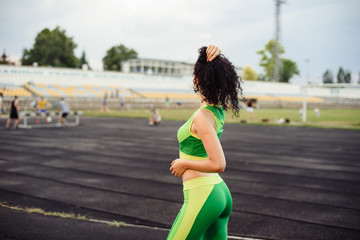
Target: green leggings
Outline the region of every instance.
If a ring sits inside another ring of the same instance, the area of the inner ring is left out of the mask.
[[[225,182],[221,179],[219,175],[208,177],[201,177],[192,179],[184,182],[184,203],[177,217],[174,222],[169,234],[166,240],[211,240],[209,239],[223,240],[227,239],[227,226],[230,214],[232,210],[232,199],[231,194]]]

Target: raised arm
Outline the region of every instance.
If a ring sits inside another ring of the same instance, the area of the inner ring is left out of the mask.
[[[194,133],[198,135],[202,141],[203,144],[208,155],[208,159],[200,161],[192,161],[184,159],[177,159],[173,161],[170,170],[174,176],[179,177],[188,169],[204,172],[223,172],[226,166],[226,162],[222,147],[220,142],[216,133],[216,125],[214,117],[210,112],[202,108],[194,117],[193,122],[193,128],[195,131]]]

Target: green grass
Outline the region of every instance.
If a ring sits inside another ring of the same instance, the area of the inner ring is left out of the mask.
[[[1,202],[0,203],[0,207],[8,208],[14,210],[24,212],[31,214],[40,214],[46,216],[53,216],[57,217],[75,219],[82,220],[86,220],[89,219],[85,216],[78,214],[61,212],[48,212],[42,209],[38,208],[24,208],[16,206],[11,206],[5,203]]]
[[[303,124],[300,117],[299,109],[256,109],[251,120],[246,111],[242,109],[239,118],[234,118],[231,112],[227,113],[226,122],[229,123],[239,123],[243,120],[250,124],[277,124],[276,121],[281,118],[289,118],[292,124],[309,127],[345,128],[355,129],[360,130],[360,109],[320,109],[320,116],[316,117],[313,109],[308,109],[307,114],[307,122]],[[106,113],[102,113],[99,111],[90,110],[84,111],[84,116],[107,117],[119,117],[142,118],[148,118],[150,115],[150,110],[141,109],[140,110],[122,111],[113,111]],[[173,120],[186,121],[196,109],[159,109],[163,120]],[[268,119],[268,123],[263,123],[262,119]]]
[[[109,226],[120,227],[127,226],[129,225],[124,222],[120,221],[121,222],[117,221],[113,220],[115,221],[113,221],[110,223],[108,223]]]
[[[151,113],[149,110],[143,109],[137,109],[139,110],[121,111],[101,112],[100,111],[88,110],[84,111],[84,115],[86,116],[105,117],[119,117],[140,118],[149,118],[149,117]],[[176,120],[183,121],[188,119],[191,115],[195,109],[160,109],[159,111],[161,116],[163,120]]]

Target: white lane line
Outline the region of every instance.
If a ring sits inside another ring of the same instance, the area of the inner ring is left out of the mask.
[[[165,231],[169,231],[169,229],[165,228],[155,227],[143,225],[133,224],[126,223],[121,221],[120,226],[128,227],[141,228]],[[110,225],[115,226],[117,222],[115,221],[111,221],[95,219],[88,219],[88,221],[99,223],[107,224]],[[267,239],[253,238],[248,237],[232,236],[228,236],[228,239],[243,240],[265,240]]]

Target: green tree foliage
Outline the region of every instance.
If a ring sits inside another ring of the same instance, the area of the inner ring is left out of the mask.
[[[344,82],[345,72],[343,68],[341,67],[340,67],[338,72],[337,75],[337,81],[338,83],[342,83]]]
[[[10,63],[9,62],[7,59],[7,56],[5,52],[5,50],[4,50],[2,55],[1,56],[0,60],[0,64],[6,65]]]
[[[264,69],[266,81],[270,81],[273,75],[273,72],[275,64],[275,47],[276,43],[278,45],[278,49],[279,55],[284,53],[285,51],[283,46],[279,43],[274,40],[270,40],[265,46],[265,49],[257,51],[257,52],[261,57],[259,65]]]
[[[60,29],[60,27],[56,27],[54,30],[50,30],[47,28],[44,29],[36,36],[35,41],[33,48],[29,50],[25,49],[23,50],[22,65],[31,65],[35,62],[38,62],[39,66],[43,66],[66,67],[75,68],[77,65],[77,59],[74,54],[74,50],[77,46],[73,41],[71,37],[66,36],[65,30]]]
[[[130,49],[125,46],[126,45],[121,44],[120,45],[111,47],[107,52],[105,57],[103,59],[104,69],[107,70],[117,71],[121,71],[121,62],[130,59],[137,58],[138,54],[137,53],[134,49]]]
[[[258,76],[258,80],[261,81],[266,81],[266,76],[264,74],[260,73]]]
[[[350,83],[351,81],[351,72],[349,71],[347,72],[346,73],[344,80],[345,83]]]
[[[258,74],[256,72],[251,66],[247,65],[243,68],[242,73],[243,73],[242,76],[243,80],[258,80]]]
[[[259,65],[264,68],[265,76],[265,80],[269,82],[272,78],[275,65],[275,46],[277,45],[279,56],[285,52],[285,50],[283,46],[278,42],[275,41],[275,40],[271,40],[265,45],[265,49],[263,49],[256,52],[258,53],[261,57]],[[291,61],[290,59],[282,58],[280,60],[280,82],[289,82],[290,79],[295,75],[299,75],[299,70],[297,66],[296,62]]]
[[[334,77],[333,73],[331,72],[333,71],[327,70],[326,71],[323,75],[322,77],[323,79],[323,83],[333,83]]]
[[[82,55],[78,61],[77,68],[82,68],[83,64],[85,64],[89,65],[87,60],[86,57],[85,50],[84,52],[83,50]]]
[[[284,59],[281,59],[282,64],[280,74],[280,82],[289,82],[290,79],[295,75],[299,75],[299,71],[296,62],[294,62],[289,59],[288,59],[282,58]]]
[[[340,83],[350,83],[351,81],[351,72],[346,70],[346,71],[341,67],[340,66],[337,76],[337,82]]]

